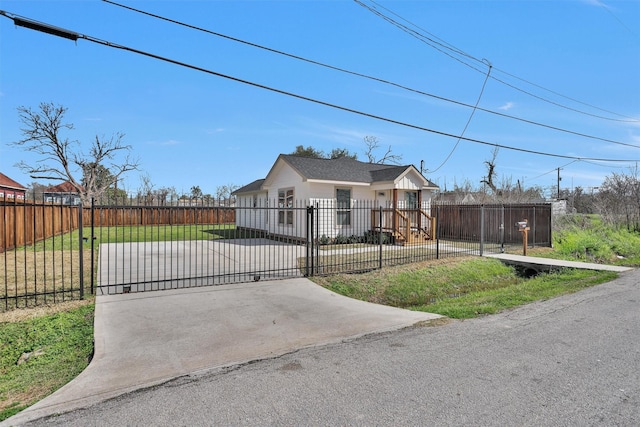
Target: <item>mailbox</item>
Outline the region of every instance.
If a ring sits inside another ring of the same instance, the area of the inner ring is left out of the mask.
[[[529,220],[525,219],[522,221],[516,222],[515,226],[518,231],[522,233],[523,239],[523,255],[527,255],[528,232],[531,229],[528,225],[528,221]]]

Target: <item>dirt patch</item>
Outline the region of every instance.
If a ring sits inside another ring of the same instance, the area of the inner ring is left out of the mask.
[[[415,327],[430,327],[443,326],[448,324],[452,322],[452,319],[451,319],[447,317],[441,317],[435,319],[420,321],[413,325]]]
[[[94,302],[94,297],[84,300],[77,300],[53,304],[27,308],[20,308],[0,313],[0,323],[12,323],[35,318],[53,314],[60,312],[69,311]]]

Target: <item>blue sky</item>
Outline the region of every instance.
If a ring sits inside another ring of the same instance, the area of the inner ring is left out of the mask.
[[[375,136],[381,143],[380,156],[389,145],[405,164],[424,165],[425,175],[444,189],[468,182],[477,186],[487,170],[482,162],[491,158],[492,146],[454,138],[460,136],[519,149],[580,158],[625,160],[621,162],[587,161],[540,155],[500,148],[496,162],[498,179],[545,187],[551,193],[561,166],[562,187],[597,187],[608,174],[626,172],[640,160],[640,2],[597,0],[526,1],[327,1],[118,1],[130,6],[208,30],[405,86],[413,91],[318,66],[183,27],[100,1],[1,1],[1,10],[99,39],[176,60],[225,75],[413,126],[406,126],[343,111],[81,39],[76,42],[16,26],[12,20],[0,16],[0,171],[27,186],[34,181],[13,165],[20,160],[38,160],[8,143],[21,137],[17,106],[37,107],[40,102],[52,102],[68,107],[67,119],[76,127],[67,137],[79,140],[85,148],[94,137],[123,132],[134,156],[141,158],[141,172],[129,172],[121,186],[133,193],[140,187],[140,174],[148,174],[155,187],[175,187],[179,193],[188,193],[194,184],[212,195],[219,185],[243,185],[266,175],[279,153],[290,153],[298,144],[326,151],[345,147],[366,161],[364,136]],[[412,29],[410,34],[378,16],[362,5],[373,8]],[[536,123],[531,124],[485,111],[484,109]]]

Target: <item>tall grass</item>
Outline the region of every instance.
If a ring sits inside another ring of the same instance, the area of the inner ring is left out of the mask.
[[[605,224],[598,215],[569,215],[558,218],[555,227],[553,257],[574,260],[601,263],[608,263],[620,265],[636,266],[640,265],[640,233],[630,231],[625,228],[617,227]]]
[[[617,273],[588,270],[574,270],[568,269],[553,273],[541,274],[533,278],[519,277],[514,268],[503,264],[499,260],[483,258],[467,258],[414,264],[388,268],[358,275],[345,274],[323,277],[313,277],[313,281],[337,293],[366,301],[414,310],[440,314],[454,318],[468,318],[486,314],[491,314],[526,303],[580,290],[586,287],[612,280],[617,277]]]

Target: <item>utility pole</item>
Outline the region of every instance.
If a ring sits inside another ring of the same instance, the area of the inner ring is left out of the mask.
[[[560,182],[562,178],[561,179],[560,172],[561,168],[558,167],[557,170],[557,198],[559,201],[560,197]]]

